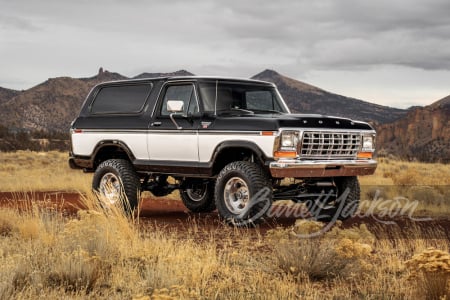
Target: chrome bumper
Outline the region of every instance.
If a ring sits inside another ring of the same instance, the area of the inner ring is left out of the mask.
[[[370,175],[374,173],[378,163],[374,160],[326,160],[328,161],[321,160],[309,161],[301,160],[280,160],[269,163],[269,166],[272,177],[277,178],[293,177],[294,178],[323,177]]]

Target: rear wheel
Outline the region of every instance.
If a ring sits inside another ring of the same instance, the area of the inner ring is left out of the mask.
[[[272,203],[272,189],[268,177],[260,166],[254,163],[245,161],[236,161],[225,166],[218,176],[215,187],[215,196],[216,206],[221,217],[231,224],[237,226],[245,226],[254,224],[265,215],[270,208]]]
[[[345,220],[353,216],[356,212],[359,206],[360,198],[360,186],[356,176],[350,177],[336,177],[334,180],[335,187],[334,185],[335,192],[333,197],[320,197],[314,201],[310,201],[307,206],[311,214],[316,220],[328,222],[338,220]]]
[[[111,159],[103,162],[98,166],[94,174],[92,186],[93,190],[98,193],[101,203],[104,208],[109,208],[113,206],[119,207],[127,213],[132,213],[138,205],[140,194],[140,180],[132,165],[129,161],[122,159]]]
[[[184,188],[180,189],[180,194],[182,201],[187,208],[191,211],[197,213],[210,212],[216,209],[214,198],[214,181],[199,181],[189,180],[183,183]]]

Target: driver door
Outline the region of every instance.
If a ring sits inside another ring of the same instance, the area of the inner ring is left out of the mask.
[[[195,84],[191,82],[185,82],[181,83],[174,82],[166,84],[162,89],[162,92],[152,121],[149,126],[149,131],[147,141],[147,145],[149,156],[151,161],[167,161],[167,165],[180,163],[180,165],[191,162],[193,167],[199,161],[198,150],[198,128],[200,121],[199,107],[197,94]],[[182,111],[173,115],[173,120],[170,118],[171,112],[168,111],[167,101],[177,101],[183,103]]]

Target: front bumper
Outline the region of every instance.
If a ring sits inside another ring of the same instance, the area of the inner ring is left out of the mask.
[[[297,178],[320,177],[356,176],[365,175],[370,175],[374,173],[377,166],[377,162],[371,159],[369,160],[298,160],[294,159],[290,160],[284,160],[272,161],[269,165],[271,175],[275,178]]]

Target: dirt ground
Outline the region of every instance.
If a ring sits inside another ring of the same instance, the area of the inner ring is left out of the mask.
[[[205,213],[190,213],[180,200],[160,198],[143,198],[139,214],[139,223],[143,226],[155,226],[172,231],[192,231],[193,225],[196,229],[206,233],[212,231],[216,231],[223,227],[229,227],[219,217],[217,212]],[[375,234],[382,232],[384,238],[389,228],[400,229],[404,238],[414,238],[409,234],[419,227],[422,232],[429,232],[428,238],[442,238],[442,232],[450,240],[450,218],[436,218],[421,216],[419,220],[414,220],[407,216],[396,216],[392,218],[364,215],[359,215],[343,222],[342,227],[347,228],[365,223],[369,230]],[[75,216],[77,211],[83,208],[80,201],[82,194],[71,192],[55,191],[53,192],[0,192],[0,206],[22,209],[28,206],[31,201],[49,209],[56,209],[68,217]],[[264,234],[267,230],[279,227],[288,227],[294,225],[298,215],[304,208],[300,205],[296,205],[291,208],[289,216],[283,215],[276,217],[270,217],[265,219],[254,228],[249,228],[250,233],[253,229],[255,234]],[[275,203],[272,208],[273,215],[277,215],[281,208]],[[434,235],[436,231],[440,232],[439,237]]]

